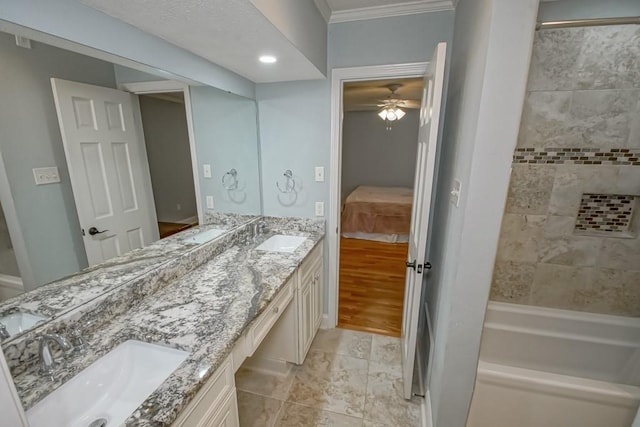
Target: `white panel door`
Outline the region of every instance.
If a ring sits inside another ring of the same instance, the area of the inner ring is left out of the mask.
[[[113,89],[51,78],[52,86],[74,197],[83,235],[84,244],[89,264],[93,265],[146,245],[159,238],[157,222],[146,153],[141,129],[137,128],[134,118],[134,108],[140,108],[134,95]]]
[[[443,92],[446,43],[439,43],[424,78],[423,93],[420,114],[420,122],[416,169],[414,183],[414,192],[406,278],[403,312],[403,321],[401,339],[402,350],[403,392],[405,399],[412,398],[412,383],[416,352],[416,346],[423,278],[428,265],[425,259],[436,156],[436,149]]]

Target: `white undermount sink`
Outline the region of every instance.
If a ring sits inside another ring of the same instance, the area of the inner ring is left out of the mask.
[[[188,243],[193,243],[202,244],[212,240],[223,234],[227,232],[227,230],[217,229],[211,229],[206,231],[201,232],[192,236],[183,238],[182,240]]]
[[[43,316],[24,312],[16,312],[5,316],[0,317],[0,321],[6,328],[10,336],[13,336],[31,328],[39,322],[47,319]]]
[[[121,425],[128,417],[188,356],[187,352],[158,345],[131,340],[121,344],[75,376],[26,412],[30,427],[86,427],[96,420],[105,419],[105,427],[116,427]]]
[[[295,251],[306,239],[306,237],[299,236],[279,235],[274,235],[261,244],[256,248],[257,250],[268,251],[283,252],[290,253]]]

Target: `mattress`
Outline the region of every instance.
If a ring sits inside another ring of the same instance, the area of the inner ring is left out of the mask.
[[[341,224],[343,233],[408,234],[410,230],[413,190],[409,188],[397,187],[385,187],[359,186],[346,198],[342,214]]]

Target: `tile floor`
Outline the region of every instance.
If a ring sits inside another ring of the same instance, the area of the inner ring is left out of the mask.
[[[300,427],[328,426],[389,427],[411,427],[420,425],[420,398],[407,401],[402,398],[400,339],[343,329],[319,330],[305,361],[301,367],[290,365],[286,372],[278,373],[261,371],[242,366],[236,374],[240,422],[241,427],[295,426]]]

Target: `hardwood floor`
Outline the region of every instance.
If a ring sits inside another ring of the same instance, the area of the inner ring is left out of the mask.
[[[405,264],[409,243],[389,243],[341,237],[340,253],[338,323],[339,327],[399,337],[401,333],[406,268]]]
[[[158,222],[160,239],[170,236],[179,232],[190,228],[198,224],[197,223],[193,224],[189,224],[168,222]]]

